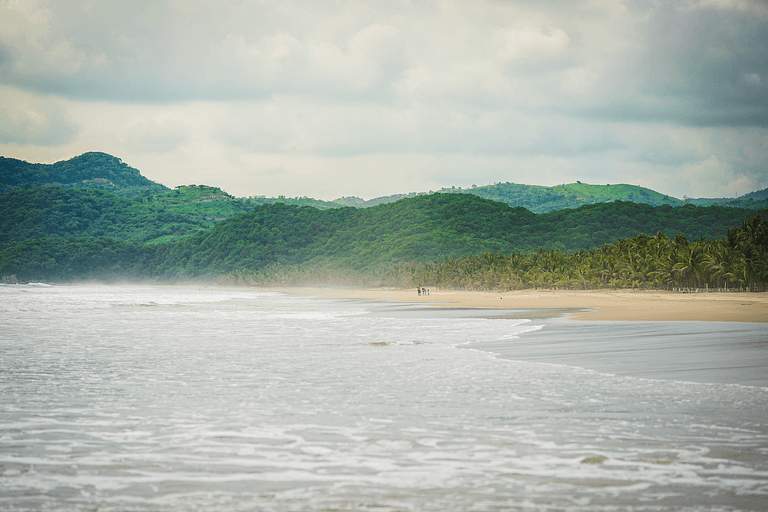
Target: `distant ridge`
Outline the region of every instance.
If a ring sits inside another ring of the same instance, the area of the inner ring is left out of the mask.
[[[577,208],[583,205],[617,201],[625,201],[654,206],[668,205],[675,206],[682,206],[685,202],[640,186],[623,184],[609,185],[592,185],[579,182],[551,187],[519,184],[508,182],[466,189],[457,188],[443,189],[438,192],[457,193],[466,193],[475,195],[514,206],[521,206],[535,213],[541,213],[568,208]]]
[[[221,212],[209,212],[207,216],[222,219],[249,209],[256,205],[280,203],[324,209],[346,207],[365,208],[423,195],[452,193],[469,194],[529,210],[535,213],[545,213],[555,210],[572,209],[585,205],[621,201],[658,206],[664,205],[677,206],[688,204],[699,206],[717,205],[754,209],[768,209],[768,189],[748,193],[738,198],[686,198],[682,200],[637,185],[623,184],[594,185],[578,182],[550,187],[507,182],[468,188],[446,187],[436,191],[395,194],[367,200],[352,196],[326,201],[305,197],[288,198],[284,196],[270,198],[263,196],[239,198],[237,204],[227,208],[221,206]],[[121,159],[101,152],[89,152],[71,159],[50,164],[37,164],[0,156],[0,193],[28,186],[34,187],[53,186],[102,190],[119,196],[147,201],[156,196],[165,196],[162,201],[171,206],[168,195],[170,189],[146,178],[138,170],[123,163]],[[236,199],[214,186],[205,186],[230,199]],[[183,197],[189,196],[187,188],[200,186],[185,186]]]
[[[741,200],[768,200],[768,188],[749,193],[744,195],[739,198]]]
[[[406,194],[396,194],[387,196],[383,196],[368,200],[353,196],[349,197],[343,197],[335,200],[332,202],[342,206],[346,206],[358,208],[364,208],[395,202],[401,199],[412,198],[421,195],[427,195],[423,192],[419,193],[413,192]]]
[[[469,194],[507,204],[514,207],[523,207],[535,213],[545,213],[556,210],[571,209],[586,205],[620,201],[657,206],[665,205],[676,206],[691,204],[698,206],[710,206],[715,205],[754,209],[768,209],[768,189],[747,194],[738,198],[687,198],[683,200],[635,185],[618,184],[595,185],[578,182],[550,187],[535,185],[528,185],[506,182],[472,188],[446,187],[434,192],[415,192],[385,196],[367,200],[357,197],[345,197],[332,201],[340,205],[362,208],[394,202],[404,198],[408,198],[435,193]]]

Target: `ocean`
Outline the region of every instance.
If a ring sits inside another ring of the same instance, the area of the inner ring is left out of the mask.
[[[415,304],[302,297],[266,291],[136,286],[52,286],[0,285],[0,509],[12,511],[415,511],[717,511],[768,509],[768,334],[764,325],[683,322],[679,323],[585,322],[519,311],[443,308]]]

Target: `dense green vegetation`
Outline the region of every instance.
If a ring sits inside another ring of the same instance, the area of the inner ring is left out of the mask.
[[[688,204],[700,206],[726,206],[756,210],[768,208],[767,195],[759,191],[744,196],[738,199],[728,198],[710,199],[706,198],[681,200],[639,186],[623,184],[610,185],[592,185],[579,182],[550,187],[509,183],[502,183],[465,189],[455,187],[440,189],[440,193],[460,193],[471,194],[501,202],[514,206],[521,206],[536,213],[541,213],[568,208],[576,208],[583,205],[616,201],[621,201],[658,206],[664,205],[677,206]]]
[[[109,237],[122,240],[149,243],[183,238],[207,227],[204,222],[196,221],[189,216],[175,212],[161,205],[154,207],[97,190],[51,187],[17,189],[0,195],[0,244],[47,237]]]
[[[425,193],[421,193],[411,192],[413,193],[401,194],[396,194],[387,196],[383,196],[368,200],[353,196],[339,198],[332,202],[342,206],[349,206],[359,208],[365,208],[394,202],[402,199],[415,197],[419,195],[424,195]]]
[[[27,226],[20,218],[7,223],[12,228],[0,249],[0,273],[18,275],[21,279],[50,280],[123,274],[135,277],[174,279],[227,276],[254,281],[268,275],[289,275],[287,268],[302,269],[300,275],[319,273],[326,276],[350,273],[381,281],[389,270],[407,261],[421,264],[488,253],[505,255],[548,252],[563,254],[586,251],[641,232],[681,233],[680,237],[714,239],[753,214],[749,211],[718,207],[659,207],[619,202],[583,206],[577,209],[536,215],[527,210],[465,194],[432,194],[364,209],[344,208],[322,210],[278,204],[259,205],[250,212],[232,217],[206,230],[201,230],[179,241],[150,245],[134,243],[143,241],[124,225],[120,241],[88,238],[51,238],[55,230],[38,239],[8,244],[23,237],[13,235],[16,226]],[[110,220],[133,210],[141,220],[148,213],[147,206],[125,200],[117,214],[107,209],[103,220],[96,217],[76,234],[97,236],[115,221]],[[69,191],[53,188],[11,193],[38,195],[59,197],[62,193],[89,194],[98,199],[103,193],[92,191]],[[81,267],[81,257],[90,250],[100,254],[89,267]],[[98,210],[86,201],[86,214],[92,214]],[[61,222],[74,222],[64,215]],[[23,208],[11,204],[10,211]],[[50,208],[56,213],[67,209]]]
[[[253,206],[242,199],[238,199],[216,187],[201,185],[184,185],[155,196],[142,197],[142,201],[155,210],[171,213],[187,219],[207,229],[224,219],[249,211]]]
[[[344,205],[336,201],[326,201],[310,198],[305,196],[290,198],[282,195],[274,198],[268,198],[264,196],[256,196],[244,198],[241,200],[250,207],[257,205],[270,204],[275,204],[279,203],[294,206],[310,206],[319,209],[339,208],[346,205]]]
[[[61,238],[48,237],[39,239],[28,240],[14,244],[0,244],[0,273],[4,275],[16,275],[20,281],[40,281],[63,282],[92,279],[107,280],[132,279],[148,279],[152,277],[146,273],[151,266],[147,264],[154,251],[154,246],[114,240],[106,237],[94,238]]]
[[[102,153],[93,152],[53,164],[34,164],[14,159],[0,157],[0,193],[27,187],[56,187],[101,190],[151,206],[158,210],[163,206],[166,213],[176,213],[187,217],[189,222],[207,228],[224,219],[249,211],[257,205],[282,203],[287,205],[310,206],[320,209],[340,208],[346,206],[366,208],[427,194],[426,192],[390,195],[367,200],[356,197],[343,197],[330,202],[306,197],[273,197],[257,196],[236,198],[216,187],[201,185],[184,185],[172,190],[144,178],[138,170],[128,166],[118,158]],[[543,213],[590,204],[620,200],[653,205],[683,205],[683,201],[663,195],[645,188],[631,185],[591,185],[578,183],[550,187],[504,183],[464,189],[455,187],[441,189],[437,193],[455,193],[470,194],[515,206],[521,206],[535,213]],[[715,204],[756,210],[768,208],[768,191],[757,191],[737,199],[686,199],[687,203],[702,206]],[[161,239],[172,240],[174,234]]]
[[[0,253],[0,274],[16,274],[20,280],[132,279],[175,280],[203,278],[265,284],[321,282],[412,285],[416,282],[460,288],[579,287],[756,287],[765,282],[768,257],[765,222],[750,209],[692,205],[637,186],[569,184],[551,188],[503,183],[482,187],[441,189],[438,193],[399,194],[370,200],[348,197],[329,202],[308,198],[264,197],[236,198],[218,188],[204,185],[184,185],[172,190],[150,181],[118,159],[102,153],[91,153],[49,166],[0,157]],[[755,209],[767,200],[768,190],[745,195],[738,203]]]
[[[678,209],[616,202],[536,215],[522,208],[516,208],[470,195],[438,195],[413,198],[365,209],[346,208],[323,210],[279,204],[258,206],[250,213],[239,215],[173,245],[159,248],[161,260],[175,271],[188,277],[260,269],[272,264],[291,265],[332,261],[349,269],[358,270],[405,261],[433,261],[446,257],[459,257],[488,252],[504,253],[533,251],[539,247],[567,252],[585,250],[640,232],[668,231],[692,238],[706,237],[715,238],[750,216],[751,212],[715,207],[704,208],[686,207]]]
[[[464,189],[460,187],[442,188],[435,193],[470,194],[515,206],[521,206],[535,213],[542,213],[569,208],[576,208],[583,205],[617,201],[631,202],[656,206],[664,205],[679,206],[690,204],[701,206],[719,205],[756,210],[761,209],[768,209],[768,195],[761,191],[748,194],[738,199],[728,198],[709,199],[705,198],[680,200],[643,187],[625,184],[607,185],[592,185],[579,182],[550,187],[544,186],[516,184],[508,182]],[[333,201],[343,206],[368,207],[427,194],[413,192],[406,194],[398,194],[366,200],[356,197],[344,197]]]
[[[621,184],[617,185],[591,185],[578,183],[550,187],[509,183],[501,183],[467,189],[454,188],[450,189],[442,189],[441,192],[474,194],[485,198],[515,206],[521,206],[535,213],[541,213],[568,208],[575,208],[587,204],[600,203],[619,200],[647,204],[655,206],[664,205],[681,206],[683,201],[638,186]]]
[[[768,282],[768,221],[756,215],[752,220],[743,222],[740,228],[729,229],[727,239],[708,240],[703,238],[690,242],[680,234],[671,239],[661,231],[654,236],[641,235],[604,245],[600,248],[568,254],[557,251],[540,249],[528,254],[517,252],[507,255],[487,253],[460,258],[446,258],[438,262],[416,263],[401,266],[397,271],[397,282],[414,287],[418,283],[427,283],[435,287],[470,289],[500,289],[504,290],[534,288],[581,289],[613,288],[684,289],[743,289],[764,291]]]
[[[29,163],[24,161],[10,158],[0,157],[0,193],[22,188],[26,185],[34,187],[55,186],[70,188],[80,188],[104,190],[123,197],[134,197],[144,193],[155,194],[169,189],[142,176],[139,171],[123,163],[120,159],[104,153],[90,152],[71,159],[50,164]]]

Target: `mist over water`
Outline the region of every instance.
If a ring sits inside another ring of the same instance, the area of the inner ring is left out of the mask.
[[[633,340],[610,324],[595,324],[573,337],[560,321],[512,319],[475,310],[437,310],[411,305],[295,297],[275,293],[184,288],[1,286],[0,291],[0,510],[268,511],[346,510],[409,511],[563,510],[764,510],[768,504],[768,387],[732,384],[724,378],[690,383],[668,368],[661,379],[622,374],[603,361],[601,368],[532,361],[531,347],[567,349],[567,342],[595,342],[593,355],[620,350]],[[698,349],[689,334],[657,327],[639,332],[636,340],[662,336],[669,347],[681,340],[692,354]],[[718,338],[760,336],[759,328],[718,326]],[[719,351],[710,336],[699,351]],[[761,362],[744,362],[759,377]],[[658,359],[637,362],[653,371]]]

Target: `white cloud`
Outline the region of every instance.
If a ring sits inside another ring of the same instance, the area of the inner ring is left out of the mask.
[[[514,28],[503,30],[499,36],[503,45],[504,56],[515,61],[537,61],[541,59],[548,59],[560,56],[569,49],[570,38],[565,31],[557,27],[525,27],[521,29]]]

